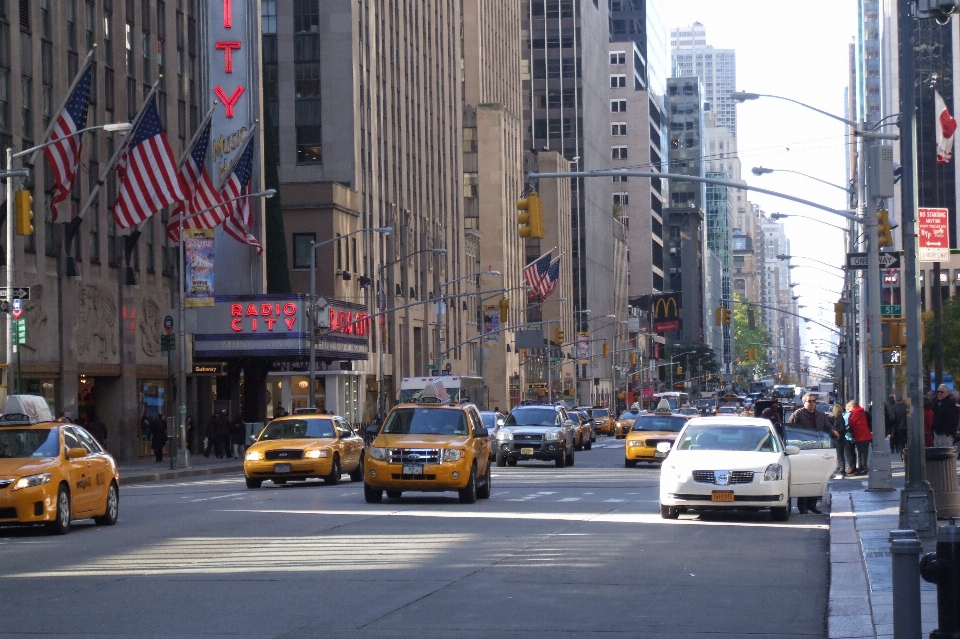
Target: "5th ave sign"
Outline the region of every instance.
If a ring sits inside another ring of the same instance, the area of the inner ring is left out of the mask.
[[[847,254],[846,268],[852,270],[866,270],[868,267],[868,254],[865,252],[854,252]],[[879,257],[879,268],[884,269],[899,269],[901,265],[900,253],[896,252],[880,252]]]

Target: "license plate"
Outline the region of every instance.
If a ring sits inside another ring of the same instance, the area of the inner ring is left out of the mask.
[[[424,475],[424,464],[402,464],[402,474],[407,475]]]
[[[274,466],[274,473],[287,473],[291,472],[291,464],[287,463],[276,463]]]
[[[534,453],[534,449],[532,448],[521,448],[521,451],[520,451],[522,455],[533,455]]]
[[[734,502],[734,491],[712,491],[712,501],[717,502]]]
[[[660,458],[664,458],[666,457],[668,453],[667,452],[659,451],[655,451],[655,457]]]

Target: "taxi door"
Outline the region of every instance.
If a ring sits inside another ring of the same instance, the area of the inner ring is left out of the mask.
[[[342,467],[348,472],[356,467],[360,460],[363,449],[363,441],[343,419],[337,418],[335,421],[342,450],[341,454],[344,460]]]
[[[111,461],[108,455],[90,433],[81,427],[75,426],[72,430],[80,442],[88,451],[94,475],[92,488],[94,493],[93,498],[95,508],[100,509],[101,506],[105,506],[106,493],[113,475]]]
[[[94,461],[89,452],[86,456],[72,460],[67,458],[68,450],[78,448],[87,450],[70,427],[62,427],[63,446],[64,446],[63,454],[70,484],[71,506],[72,513],[76,516],[89,512],[96,508],[98,499],[96,494]]]
[[[490,471],[489,467],[490,461],[490,437],[479,437],[473,436],[477,429],[483,427],[483,423],[481,418],[474,408],[466,411],[470,423],[471,431],[471,437],[470,444],[473,450],[475,460],[477,460],[477,470],[478,476],[486,476]]]

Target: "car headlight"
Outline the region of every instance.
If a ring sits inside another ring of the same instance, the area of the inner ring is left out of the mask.
[[[264,459],[264,453],[260,451],[248,451],[245,455],[245,460],[250,461],[258,461]]]
[[[318,449],[316,450],[309,450],[304,453],[304,458],[309,459],[327,458],[330,457],[330,451],[327,449]]]
[[[628,446],[640,446],[640,447],[644,446],[644,441],[642,440],[632,440],[628,442]]]
[[[51,481],[52,475],[51,473],[43,473],[23,477],[16,481],[11,490],[15,491],[29,487],[33,487],[45,484]]]
[[[512,432],[504,431],[497,431],[496,437],[498,441],[503,441],[512,439]]]
[[[769,464],[764,473],[764,481],[776,481],[782,479],[782,466],[779,464]]]
[[[543,438],[546,440],[551,440],[555,441],[560,439],[560,431],[556,429],[552,429],[554,430],[547,431]]]
[[[368,452],[369,455],[372,459],[380,461],[384,460],[386,457],[386,449],[381,447],[371,447]]]
[[[463,455],[463,451],[460,449],[443,449],[442,454],[442,461],[447,462],[452,462],[459,461]]]

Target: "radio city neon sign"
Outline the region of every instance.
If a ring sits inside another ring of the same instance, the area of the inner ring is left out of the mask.
[[[331,308],[329,312],[330,328],[331,332],[361,336],[367,336],[369,333],[369,314],[360,312],[356,313],[348,311],[339,311]]]
[[[259,332],[292,331],[297,322],[298,305],[293,302],[277,303],[264,302],[243,304],[235,303],[230,305],[230,327],[235,332]],[[367,313],[329,309],[330,332],[364,337],[369,335],[369,317]]]
[[[229,96],[219,84],[214,89],[214,93],[224,106],[226,118],[234,118],[234,108],[245,90],[243,84],[238,84]],[[224,59],[224,73],[233,74],[233,52],[242,48],[242,42],[238,40],[224,40],[215,42],[215,48],[219,51],[223,51]],[[233,11],[232,0],[223,0],[223,25],[225,29],[231,29],[233,25]]]

